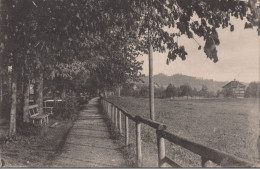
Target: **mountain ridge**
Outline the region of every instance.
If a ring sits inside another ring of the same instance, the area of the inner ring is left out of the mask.
[[[193,88],[197,88],[195,89],[200,90],[202,87],[202,85],[206,85],[207,86],[209,91],[217,92],[218,90],[222,90],[222,87],[228,83],[233,80],[232,78],[230,81],[216,81],[212,79],[206,79],[198,77],[196,77],[180,74],[174,74],[170,76],[162,73],[158,73],[160,74],[154,75],[154,83],[162,87],[166,88],[170,83],[176,87],[178,87],[184,84],[188,84]],[[143,84],[148,85],[149,83],[149,77],[147,76],[145,76],[141,78],[143,82],[139,82],[138,84]],[[247,85],[247,83],[241,82],[242,83],[246,85]]]

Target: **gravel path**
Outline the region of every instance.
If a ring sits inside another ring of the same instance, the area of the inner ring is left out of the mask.
[[[93,98],[95,99],[90,100],[88,105],[80,112],[79,119],[75,123],[68,136],[66,140],[61,154],[55,158],[50,167],[127,167],[119,146],[115,143],[111,137],[103,115],[99,111],[99,102],[98,98]]]

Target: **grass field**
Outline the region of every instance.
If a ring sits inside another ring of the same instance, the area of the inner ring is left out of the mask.
[[[225,152],[250,161],[256,163],[258,162],[258,150],[257,142],[259,135],[259,100],[255,99],[212,99],[190,100],[155,99],[155,103],[156,121],[166,124],[169,130],[173,133],[191,140]],[[149,104],[147,98],[120,97],[122,98],[112,97],[108,99],[124,108],[130,113],[144,117],[149,118]],[[154,131],[148,127],[143,127],[143,131],[142,136],[144,148],[143,150],[145,167],[153,167],[157,165],[156,143]],[[167,153],[174,159],[181,164],[187,167],[194,166],[199,166],[198,157],[173,144],[167,143]],[[134,123],[131,126],[131,136],[134,140]],[[131,141],[135,144],[133,140]]]

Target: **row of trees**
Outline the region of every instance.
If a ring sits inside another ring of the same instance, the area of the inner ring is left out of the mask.
[[[246,27],[251,28],[258,23],[258,13],[252,8],[252,4],[235,0],[224,0],[216,1],[200,0],[196,1],[184,0],[107,0],[80,0],[76,1],[70,0],[41,0],[37,1],[31,0],[0,0],[1,15],[0,44],[1,81],[7,81],[8,67],[11,67],[11,92],[9,96],[10,104],[10,136],[14,136],[16,132],[16,111],[20,105],[23,116],[22,121],[28,123],[29,84],[33,82],[35,89],[34,100],[39,106],[39,111],[42,112],[43,96],[43,89],[47,87],[53,90],[60,90],[63,96],[70,90],[79,92],[84,90],[93,91],[104,91],[121,85],[129,81],[137,81],[142,63],[135,59],[141,54],[146,54],[150,51],[168,52],[167,64],[179,57],[185,61],[187,54],[184,47],[178,44],[178,37],[186,36],[190,39],[201,38],[205,40],[204,51],[207,56],[215,62],[218,61],[216,46],[220,44],[216,28],[229,28],[232,32],[235,28],[230,21],[231,16],[242,19],[247,17]],[[202,48],[199,44],[198,51]],[[21,102],[18,102],[21,95]]]
[[[16,133],[16,121],[19,116],[18,121],[29,122],[28,112],[30,84],[34,85],[34,103],[39,105],[39,112],[43,113],[43,89],[48,88],[54,93],[58,90],[64,98],[71,90],[78,92],[104,90],[124,82],[129,79],[133,80],[138,76],[138,72],[141,68],[141,62],[135,61],[138,54],[132,50],[134,42],[133,38],[127,35],[123,38],[118,38],[121,31],[127,27],[114,24],[120,16],[110,11],[112,6],[106,1],[62,1],[58,0],[50,1],[14,0],[1,0],[1,48],[1,90],[4,83],[9,80],[8,73],[11,73],[11,89],[7,98],[1,104],[1,109],[10,112],[10,128],[9,133],[12,138]]]
[[[198,90],[195,88],[193,88],[188,84],[181,85],[180,87],[177,87],[173,86],[175,85],[169,84],[166,89],[162,87],[160,88],[155,88],[155,97],[160,98],[184,97],[182,96],[192,97],[235,97],[233,93],[232,89],[226,89],[218,90],[217,92],[209,91],[207,86],[203,84],[200,90]],[[135,89],[132,87],[135,85],[131,84],[133,85],[124,85],[122,89],[122,95],[127,96],[144,97],[148,97],[149,95],[149,90],[148,86],[143,85],[138,87]],[[244,97],[251,97],[253,98],[260,97],[260,83],[258,82],[252,82],[247,86]]]
[[[168,99],[170,97],[189,96],[193,97],[196,96],[211,97],[213,96],[213,92],[208,91],[208,89],[206,85],[202,85],[202,88],[199,90],[198,90],[195,88],[191,89],[193,88],[188,84],[181,85],[180,87],[175,87],[174,85],[170,84],[169,84],[165,91],[165,95]]]
[[[193,88],[188,84],[181,85],[180,87],[175,87],[174,85],[170,84],[169,84],[166,89],[162,87],[158,88],[155,88],[155,97],[160,98],[164,98],[181,97],[185,96],[190,97],[212,97],[217,95],[214,92],[210,91],[208,91],[208,89],[206,85],[202,85],[202,87],[199,91],[195,88]],[[122,95],[127,96],[144,97],[148,97],[149,95],[149,90],[148,86],[143,85],[138,87],[135,89],[134,90],[133,85],[124,85],[121,92],[122,92]]]

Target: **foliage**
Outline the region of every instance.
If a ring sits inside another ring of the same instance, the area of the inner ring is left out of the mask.
[[[219,97],[223,94],[222,93],[219,89],[216,94],[217,97]]]
[[[134,90],[135,92],[134,87],[135,84],[134,83],[130,83],[130,84],[127,83],[123,85],[121,89],[121,95],[124,96],[130,96],[134,95]]]
[[[202,87],[200,91],[199,90],[199,95],[202,96],[207,96],[208,92],[208,87],[206,85],[202,85]]]
[[[142,86],[139,92],[139,96],[144,97],[148,97],[149,95],[149,87],[147,86]]]
[[[181,85],[180,88],[180,95],[183,96],[190,96],[192,91],[192,88],[187,84],[183,84],[185,85]]]
[[[165,91],[166,95],[167,98],[171,97],[175,97],[177,94],[177,92],[175,86],[171,84],[169,84],[166,89]]]
[[[242,19],[246,17],[250,13],[249,9],[250,5],[246,2],[233,0],[208,1],[204,0],[192,1],[186,0],[164,1],[166,0],[158,1],[134,1],[118,1],[111,3],[111,7],[115,16],[123,17],[123,21],[119,23],[123,27],[121,32],[125,33],[124,28],[130,27],[129,35],[138,36],[141,45],[135,47],[146,54],[147,52],[147,45],[152,44],[155,51],[164,52],[168,51],[168,56],[167,63],[174,60],[178,57],[185,61],[187,53],[185,50],[184,46],[179,46],[178,41],[178,37],[184,35],[191,39],[195,39],[197,35],[205,40],[204,51],[209,58],[216,62],[218,61],[216,46],[220,44],[217,31],[218,28],[230,28],[230,32],[234,30],[234,26],[230,21],[231,16]],[[201,46],[197,47],[200,51]],[[150,37],[147,36],[149,32]],[[116,6],[117,8],[112,8]]]
[[[137,0],[129,1],[101,1],[97,2],[92,0],[88,1],[63,1],[55,0],[51,1],[11,0],[10,1],[4,0],[3,7],[6,12],[2,14],[3,25],[1,42],[3,42],[6,55],[5,59],[7,62],[18,59],[17,64],[23,66],[29,74],[33,75],[35,69],[40,69],[46,71],[45,78],[63,77],[61,78],[69,79],[81,72],[89,71],[91,77],[94,82],[93,87],[104,88],[110,88],[113,86],[122,84],[130,79],[134,80],[138,79],[138,73],[141,68],[141,62],[136,61],[136,57],[142,53],[147,53],[147,44],[152,44],[155,51],[163,52],[168,51],[168,57],[167,62],[174,60],[178,57],[185,60],[187,53],[184,46],[179,46],[177,38],[184,35],[191,39],[195,39],[195,35],[202,37],[205,41],[204,50],[208,58],[213,59],[214,62],[218,61],[216,47],[220,43],[218,37],[217,28],[230,28],[232,32],[234,27],[230,22],[230,16],[234,16],[242,19],[248,15],[248,19],[255,18],[255,13],[248,12],[248,7],[253,8],[250,4],[233,0],[209,1],[202,0],[196,1],[179,0],[173,1],[141,1]],[[34,58],[36,54],[41,64]],[[148,38],[148,29],[150,34],[150,38]],[[27,10],[22,10],[26,7]]]
[[[224,97],[234,97],[233,91],[232,88],[223,88],[222,92]]]
[[[166,96],[165,89],[162,87],[158,88],[155,88],[154,90],[154,94],[155,98],[165,98]]]
[[[54,116],[57,118],[70,119],[74,119],[74,121],[77,117],[79,112],[79,102],[78,104],[79,99],[75,93],[76,92],[70,91],[69,90],[66,94],[66,96],[63,101],[55,106],[53,111],[55,112]]]
[[[260,83],[258,82],[259,83],[255,82],[251,82],[246,89],[245,96],[246,97],[258,97],[259,99],[260,95]]]
[[[248,3],[249,6],[251,10],[251,14],[248,14],[247,18],[249,22],[246,22],[245,26],[245,30],[247,28],[253,28],[253,26],[257,26],[258,28],[258,36],[260,36],[260,1],[258,0],[249,0]]]
[[[177,97],[190,96],[192,97],[201,96],[209,98],[216,97],[216,96],[215,92],[211,91],[208,90],[206,85],[203,85],[201,90],[199,91],[195,88],[191,89],[193,88],[189,85],[188,84],[184,84],[179,87],[175,87],[174,85],[170,84],[169,84],[166,89],[162,87],[156,87],[155,90],[155,98],[168,98]],[[126,96],[143,97],[149,97],[149,87],[146,85],[136,85],[134,90],[133,85],[134,84],[129,84],[131,85],[124,85],[121,92],[122,96]]]
[[[221,0],[217,1],[199,0],[195,1],[183,0],[160,0],[153,1],[127,0],[123,1],[107,0],[88,0],[69,1],[59,0],[41,0],[37,1],[27,0],[1,0],[1,11],[0,49],[1,59],[1,74],[7,70],[7,66],[11,65],[13,69],[13,81],[19,80],[22,76],[28,78],[32,81],[44,73],[44,81],[52,81],[45,86],[64,91],[82,91],[86,88],[90,91],[105,90],[120,86],[130,81],[139,80],[142,63],[135,59],[141,54],[148,53],[148,45],[152,45],[154,51],[168,52],[167,64],[179,57],[185,61],[187,54],[185,47],[178,44],[178,37],[186,36],[190,39],[201,38],[205,41],[204,50],[206,56],[216,62],[218,62],[217,47],[220,43],[217,32],[219,28],[229,28],[232,32],[235,28],[230,21],[231,16],[242,19],[247,17],[246,29],[255,26],[259,26],[258,12],[259,7],[255,7],[256,1],[252,0],[248,3],[234,0]],[[65,102],[64,109],[68,109],[62,113],[64,118],[71,118],[74,113],[75,102]],[[191,88],[181,87],[179,95],[190,95]],[[143,97],[147,95],[147,88],[143,87],[140,93]],[[12,110],[16,109],[15,101],[13,101]],[[13,93],[13,98],[16,98],[16,93]],[[17,72],[19,78],[15,79]],[[67,112],[71,108],[72,113]],[[198,50],[202,48],[199,44]],[[12,111],[14,117],[16,113]]]
[[[191,96],[197,96],[198,94],[198,92],[196,88],[193,88],[192,93],[191,91]]]

